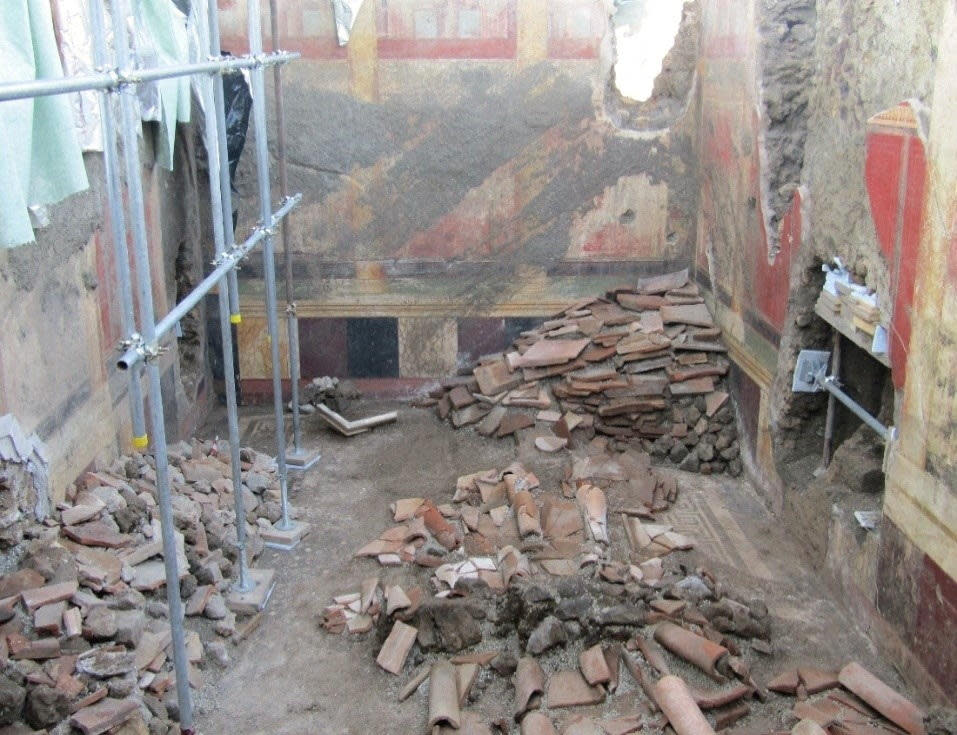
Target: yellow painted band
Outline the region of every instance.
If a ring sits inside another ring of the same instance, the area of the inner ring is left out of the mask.
[[[233,324],[240,324],[242,321],[242,315],[239,313],[234,314],[230,315],[230,322]]]
[[[148,445],[149,441],[147,435],[133,437],[132,444],[134,449],[145,449]]]

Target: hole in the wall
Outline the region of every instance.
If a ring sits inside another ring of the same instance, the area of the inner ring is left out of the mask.
[[[629,224],[635,221],[636,216],[635,211],[629,208],[622,213],[619,218],[619,222],[622,224]]]
[[[615,9],[611,17],[614,55],[606,98],[606,112],[615,123],[626,129],[659,132],[669,129],[686,112],[693,98],[700,32],[698,0],[616,0]]]
[[[614,69],[617,89],[626,99],[637,102],[646,101],[652,96],[657,78],[661,72],[665,58],[674,45],[681,23],[684,0],[617,0],[614,20],[616,49],[617,53]]]

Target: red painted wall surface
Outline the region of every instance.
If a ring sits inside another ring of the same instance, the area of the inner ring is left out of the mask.
[[[791,263],[802,245],[802,195],[795,194],[789,211],[781,221],[781,241],[778,253],[769,254],[761,189],[762,176],[759,137],[762,126],[755,87],[755,55],[749,10],[745,4],[724,0],[711,0],[703,5],[701,158],[702,170],[701,212],[702,223],[698,254],[698,267],[707,266],[706,252],[710,245],[711,261],[710,280],[748,323],[758,326],[762,333],[780,337],[786,317]]]
[[[896,388],[902,388],[906,378],[906,363],[910,339],[915,277],[925,201],[924,190],[927,171],[924,143],[912,128],[895,129],[874,125],[868,135],[865,179],[878,241],[890,271],[890,297],[892,301],[892,314],[890,336],[890,355],[893,382]]]

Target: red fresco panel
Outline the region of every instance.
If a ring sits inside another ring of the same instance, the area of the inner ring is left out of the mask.
[[[923,217],[927,168],[924,145],[913,127],[901,126],[897,130],[880,124],[884,121],[908,120],[906,106],[898,106],[876,116],[872,122],[875,126],[868,134],[865,179],[878,241],[890,269],[892,310],[889,349],[893,381],[896,388],[903,387],[906,377],[906,363],[911,331],[911,315]]]
[[[911,316],[923,217],[926,170],[926,161],[923,143],[916,137],[910,141],[908,161],[906,191],[903,204],[900,252],[894,278],[894,300],[890,354],[895,384],[898,388],[903,386],[906,375],[906,364],[911,332]]]
[[[904,137],[898,134],[883,134],[875,133],[868,136],[865,169],[865,180],[871,207],[871,212],[881,250],[889,260],[893,256],[899,194],[899,174],[901,166]]]
[[[597,58],[601,41],[607,26],[607,15],[599,3],[580,0],[552,0],[549,5],[547,55],[553,59],[592,59]]]
[[[514,59],[517,52],[516,0],[389,0],[377,0],[378,55],[386,59]]]
[[[783,331],[786,318],[790,283],[790,267],[794,256],[799,250],[802,244],[803,210],[803,201],[800,189],[796,189],[793,195],[790,208],[780,222],[779,237],[779,250],[772,265],[766,257],[758,257],[756,267],[755,291],[757,307],[768,323],[772,325],[779,334]]]
[[[305,59],[328,60],[343,60],[347,58],[347,49],[338,45],[337,41],[334,16],[331,3],[326,0],[281,0],[278,4],[280,43],[282,50],[300,52]],[[247,53],[249,49],[246,30],[247,18],[245,2],[234,0],[218,0],[222,30],[222,47],[236,55]],[[268,4],[264,2],[262,16],[264,45],[268,51],[272,48]]]
[[[97,293],[100,327],[101,349],[104,355],[114,351],[121,337],[120,317],[119,312],[121,308],[115,268],[115,258],[112,240],[104,231],[98,230],[93,235],[96,258],[96,266],[98,286]]]

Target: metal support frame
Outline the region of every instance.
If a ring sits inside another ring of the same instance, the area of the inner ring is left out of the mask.
[[[103,0],[91,0],[91,27],[97,71],[92,74],[0,84],[0,102],[92,90],[101,91],[100,106],[104,135],[104,160],[123,327],[127,336],[121,343],[125,351],[117,366],[130,370],[130,399],[135,448],[145,448],[147,438],[140,377],[144,372],[148,383],[149,417],[155,468],[180,727],[183,735],[193,735],[193,713],[180,592],[160,368],[157,358],[162,350],[159,342],[211,290],[218,287],[220,322],[227,375],[233,370],[233,327],[239,320],[237,266],[241,259],[262,242],[267,269],[267,304],[271,304],[270,332],[273,342],[274,377],[278,380],[278,343],[276,335],[275,295],[272,238],[276,226],[301,201],[301,195],[285,196],[282,206],[274,213],[269,198],[264,102],[263,68],[299,59],[298,53],[263,54],[258,0],[249,0],[249,20],[252,54],[238,57],[221,56],[216,0],[208,0],[210,27],[208,61],[134,70],[129,50],[129,0],[113,0],[114,64],[109,66]],[[157,324],[155,315],[138,137],[139,120],[133,91],[136,84],[190,75],[206,75],[201,87],[206,113],[204,130],[209,156],[210,196],[216,256],[213,271]],[[222,83],[214,77],[244,69],[253,69],[257,133],[257,162],[260,179],[261,221],[253,235],[237,248],[234,239]],[[228,423],[239,554],[238,577],[234,590],[248,606],[252,584],[245,556],[245,513],[243,508],[236,385],[229,375],[226,383]],[[278,460],[283,501],[283,521],[288,524],[287,495],[283,428],[280,412],[277,423]],[[113,95],[119,98],[119,131],[128,197],[128,212],[124,212]],[[132,232],[140,331],[136,328],[127,231]],[[272,575],[269,571],[263,590],[262,605],[269,597]],[[275,399],[281,412],[281,385],[274,381]]]
[[[180,595],[175,532],[171,503],[169,473],[161,379],[159,365],[154,360],[146,365],[149,388],[148,392],[157,489],[159,500],[162,539],[177,695],[181,730],[192,733],[193,723],[192,701],[189,686],[189,663],[186,652],[183,619],[184,611]],[[155,319],[150,271],[149,247],[147,238],[137,130],[138,119],[132,88],[120,88],[121,127],[132,230],[141,321],[144,338],[149,342],[155,341]],[[113,21],[115,55],[119,68],[126,68],[129,63],[127,16],[129,0],[118,0],[114,6]]]
[[[122,201],[121,180],[116,144],[117,136],[112,101],[108,95],[100,94],[98,100],[103,130],[103,150],[105,173],[110,211],[110,220],[114,251],[115,270],[119,289],[121,318],[124,333],[129,335],[137,333],[132,293],[129,258],[126,240],[127,225]],[[134,449],[142,450],[148,447],[148,435],[146,430],[141,379],[143,370],[137,367],[129,373],[129,393]],[[102,9],[98,3],[91,11],[91,32],[94,50],[94,62],[98,68],[107,68],[109,64]]]
[[[869,413],[838,386],[838,379],[834,376],[818,376],[817,383],[820,387],[834,397],[855,414],[864,423],[881,437],[888,446],[897,438],[897,429],[892,426],[885,426]]]
[[[825,421],[824,444],[822,458],[822,468],[827,469],[831,463],[833,444],[833,439],[836,420],[836,407],[837,399],[834,394],[829,394]],[[832,355],[831,356],[831,374],[839,380],[841,369],[841,332],[834,330]]]
[[[292,451],[287,455],[288,470],[306,470],[321,459],[319,452],[314,450],[307,451],[303,448],[300,409],[300,390],[301,376],[299,330],[297,310],[295,299],[289,224],[287,219],[281,224],[282,232],[286,305],[286,317],[288,336],[288,352],[290,371],[293,441]],[[276,64],[273,68],[273,84],[276,124],[276,139],[280,194],[284,197],[288,195],[288,182],[286,148],[286,133],[282,67]],[[279,13],[276,0],[269,0],[272,53],[280,53]]]
[[[300,57],[297,52],[284,52],[280,54],[262,54],[223,57],[216,55],[206,62],[161,66],[151,68],[132,70],[123,65],[108,71],[65,78],[36,80],[25,82],[13,82],[0,85],[0,102],[86,91],[109,91],[143,83],[199,74],[221,74],[225,72],[261,68],[268,65],[287,63]]]
[[[263,253],[267,323],[271,350],[274,415],[276,426],[277,461],[281,494],[281,519],[274,527],[282,532],[293,533],[305,526],[294,522],[290,519],[288,496],[288,473],[286,457],[286,444],[280,364],[279,334],[277,308],[274,240],[272,230],[267,230],[263,242]],[[251,88],[253,99],[253,122],[255,135],[256,163],[261,215],[263,222],[269,220],[271,209],[271,192],[269,170],[268,131],[266,121],[265,88],[265,75],[263,66],[258,66],[251,71]],[[260,0],[248,0],[248,37],[251,56],[263,55],[262,29],[260,23]],[[295,538],[284,548],[291,548],[299,538]]]

